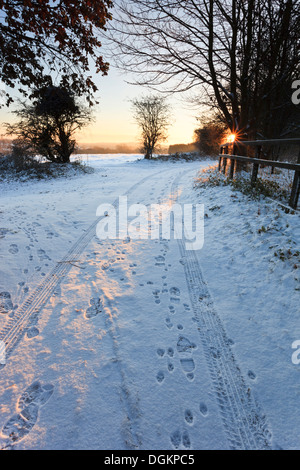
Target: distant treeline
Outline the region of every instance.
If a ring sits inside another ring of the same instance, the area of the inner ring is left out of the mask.
[[[136,154],[141,153],[140,147],[136,147],[122,144],[117,144],[119,145],[114,145],[110,147],[106,147],[97,145],[85,146],[82,147],[78,146],[75,152],[77,154],[93,154],[91,155],[98,154]]]
[[[78,147],[75,152],[77,154],[136,154],[143,153],[140,147],[136,146],[131,146],[127,144],[117,144],[119,145],[106,146],[94,145],[88,146]],[[161,148],[159,153],[166,153],[170,154],[181,153],[186,153],[193,152],[197,151],[197,146],[193,143],[189,144],[181,144],[171,145],[168,147]]]
[[[184,153],[188,153],[195,152],[198,150],[196,145],[195,143],[192,143],[188,144],[182,144],[170,145],[169,148],[168,152],[169,154]]]
[[[88,145],[78,146],[74,153],[77,154],[92,154],[90,155],[99,154],[138,154],[143,153],[140,147],[132,145],[124,144],[119,144],[113,145],[109,146],[93,145]],[[162,147],[159,152],[161,154],[165,154],[188,153],[197,151],[197,146],[193,143],[189,144],[181,144],[171,145],[168,147]],[[6,154],[11,151],[12,144],[12,140],[8,139],[0,139],[0,153]]]

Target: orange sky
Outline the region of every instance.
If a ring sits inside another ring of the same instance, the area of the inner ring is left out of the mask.
[[[111,67],[108,77],[103,77],[97,76],[96,81],[99,88],[98,97],[99,105],[95,115],[97,121],[82,131],[78,138],[79,142],[99,143],[103,142],[118,143],[129,143],[136,142],[139,137],[139,131],[132,117],[131,106],[130,100],[147,93],[147,90],[138,86],[126,84],[124,80],[124,76]],[[169,100],[173,110],[173,122],[169,129],[169,135],[168,144],[185,143],[189,143],[193,141],[193,132],[197,125],[195,117],[195,110],[187,110],[181,98],[177,97]]]
[[[97,97],[100,104],[95,109],[95,122],[81,131],[77,138],[79,143],[138,143],[139,137],[139,131],[132,117],[131,106],[130,100],[137,98],[148,93],[145,89],[134,85],[130,85],[125,83],[123,75],[111,68],[108,76],[104,77],[97,75],[94,79],[99,89]],[[169,129],[169,137],[166,144],[191,143],[193,140],[193,134],[194,130],[197,126],[197,122],[195,118],[196,110],[187,110],[187,106],[183,102],[182,96],[175,98],[169,99],[172,109],[173,122]],[[0,112],[0,122],[6,122],[10,121],[14,118],[11,113],[13,106],[8,110],[3,108]]]

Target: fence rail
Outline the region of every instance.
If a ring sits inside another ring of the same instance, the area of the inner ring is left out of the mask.
[[[236,162],[245,162],[253,165],[251,179],[252,186],[255,186],[257,180],[259,167],[262,165],[277,168],[287,169],[295,172],[292,189],[289,202],[291,208],[296,209],[298,204],[300,188],[300,139],[272,139],[270,140],[244,141],[238,141],[234,143],[227,143],[220,146],[219,165],[219,171],[223,171],[225,175],[226,172],[228,160],[230,160],[229,178],[233,179],[236,167]],[[271,160],[261,159],[260,157],[263,146],[274,145],[278,146],[283,145],[295,145],[299,146],[298,163],[290,163]],[[249,146],[256,147],[256,156],[255,158],[237,155],[237,150],[242,146]],[[232,154],[229,153],[229,148],[232,147]]]

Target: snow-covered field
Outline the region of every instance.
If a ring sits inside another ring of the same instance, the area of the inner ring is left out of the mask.
[[[96,172],[71,178],[2,184],[0,204],[0,338],[7,346],[6,364],[0,371],[0,448],[29,449],[185,450],[204,449],[300,449],[299,364],[295,342],[300,341],[299,302],[299,215],[286,213],[271,201],[251,201],[227,187],[194,189],[194,181],[201,169],[212,162],[156,162],[138,161],[139,156],[91,156],[86,159]],[[205,244],[201,251],[188,251],[182,240],[99,240],[96,236],[96,209],[101,203],[113,204],[125,194],[130,204],[205,204]]]

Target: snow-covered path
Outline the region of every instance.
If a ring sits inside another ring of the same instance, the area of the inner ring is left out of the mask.
[[[0,339],[9,345],[7,364],[0,372],[1,447],[10,446],[20,449],[230,449],[262,449],[276,447],[277,443],[272,440],[273,422],[268,421],[268,411],[261,393],[258,400],[252,390],[257,376],[253,372],[240,367],[240,358],[232,338],[211,293],[212,286],[206,283],[206,273],[199,264],[200,252],[187,251],[182,240],[99,240],[96,236],[96,210],[99,204],[115,202],[120,195],[127,195],[129,204],[152,204],[174,202],[196,202],[191,188],[197,171],[209,163],[160,163],[135,162],[98,169],[96,173],[65,182],[61,181],[35,183],[32,188],[7,188],[1,200],[3,234],[1,254],[4,264],[0,291],[9,291],[14,305],[14,314],[0,317]]]

